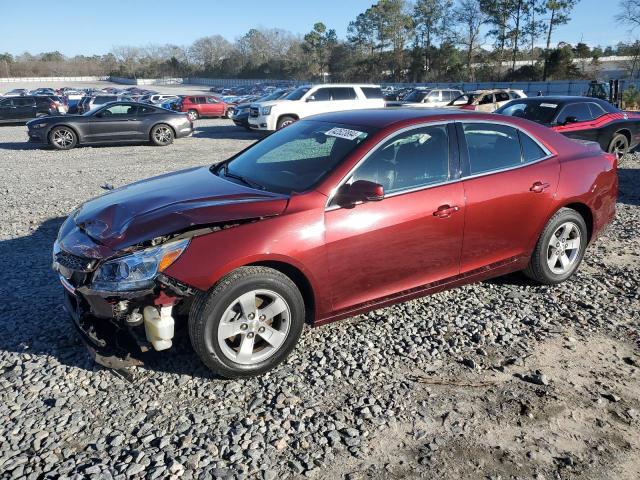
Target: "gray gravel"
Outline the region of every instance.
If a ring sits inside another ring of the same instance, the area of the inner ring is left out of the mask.
[[[640,448],[637,432],[640,425],[639,351],[640,305],[640,157],[628,156],[620,170],[621,195],[616,223],[587,253],[585,263],[574,280],[554,288],[533,286],[518,275],[466,287],[384,309],[304,333],[299,346],[285,365],[260,378],[227,382],[212,378],[196,358],[185,337],[156,363],[119,373],[97,367],[87,357],[60,305],[60,289],[50,267],[50,249],[61,220],[79,203],[100,193],[105,182],[118,186],[152,175],[221,160],[254,141],[256,137],[224,120],[201,120],[194,137],[180,140],[170,147],[131,146],[84,148],[63,152],[35,149],[26,144],[25,126],[0,127],[0,256],[4,261],[0,284],[0,468],[3,478],[81,477],[122,478],[447,478],[508,478],[605,477],[634,478],[639,469]]]

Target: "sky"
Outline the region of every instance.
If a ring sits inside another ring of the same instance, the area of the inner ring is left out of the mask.
[[[232,41],[252,28],[259,27],[284,29],[302,35],[313,28],[313,24],[319,21],[336,30],[340,38],[346,37],[348,23],[372,4],[374,0],[249,0],[223,1],[185,0],[181,2],[166,0],[64,0],[52,15],[43,13],[50,11],[51,0],[30,0],[28,9],[18,1],[3,2],[1,11],[0,52],[19,54],[27,51],[34,53],[57,50],[68,56],[79,54],[105,54],[118,45],[140,46],[168,43],[187,46],[200,37],[219,34]],[[631,38],[628,28],[616,25],[614,18],[617,8],[618,0],[580,0],[572,15],[572,20],[568,25],[559,27],[551,42],[564,41],[575,44],[581,40],[590,45],[612,45]]]

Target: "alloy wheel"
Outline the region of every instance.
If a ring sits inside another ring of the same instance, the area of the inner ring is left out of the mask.
[[[70,130],[64,129],[57,129],[52,136],[52,142],[56,144],[59,148],[66,148],[73,144],[74,138],[74,134]]]
[[[547,263],[552,272],[558,275],[562,275],[571,270],[578,259],[581,245],[581,235],[579,227],[574,222],[565,222],[556,229],[550,239],[547,249]]]
[[[225,311],[219,324],[217,335],[218,343],[224,355],[231,360],[241,365],[255,365],[274,355],[283,345],[289,333],[291,321],[291,311],[287,303],[282,296],[271,290],[260,289],[250,291],[242,295],[233,301]]]
[[[160,126],[155,129],[153,133],[154,139],[160,144],[165,145],[171,142],[172,138],[172,133],[169,127],[164,126]]]
[[[625,137],[619,136],[612,144],[610,148],[610,152],[608,153],[613,153],[616,157],[617,160],[620,160],[627,152],[628,147],[628,143]]]

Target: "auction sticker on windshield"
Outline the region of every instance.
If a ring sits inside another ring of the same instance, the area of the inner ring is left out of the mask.
[[[325,135],[349,140],[354,140],[364,135],[363,139],[367,136],[366,132],[336,127],[335,127],[324,133]]]
[[[556,108],[557,106],[557,104],[547,103],[541,103],[540,105],[541,107],[552,108]]]

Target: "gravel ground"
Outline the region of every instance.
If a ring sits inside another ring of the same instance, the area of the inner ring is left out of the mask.
[[[640,478],[640,294],[640,156],[629,155],[620,167],[621,190],[617,219],[604,236],[588,249],[585,262],[574,279],[556,288],[533,286],[517,275],[460,288],[305,332],[297,350],[283,366],[260,378],[231,381],[215,380],[197,360],[185,337],[153,364],[119,373],[96,366],[88,358],[60,304],[60,287],[50,268],[50,248],[63,218],[79,203],[102,192],[104,182],[118,186],[144,177],[223,159],[254,141],[256,137],[224,120],[199,120],[195,135],[168,147],[132,146],[81,148],[68,152],[35,149],[26,144],[25,126],[0,126],[0,256],[6,263],[0,275],[0,450],[0,476],[4,478],[298,478],[494,478]]]

